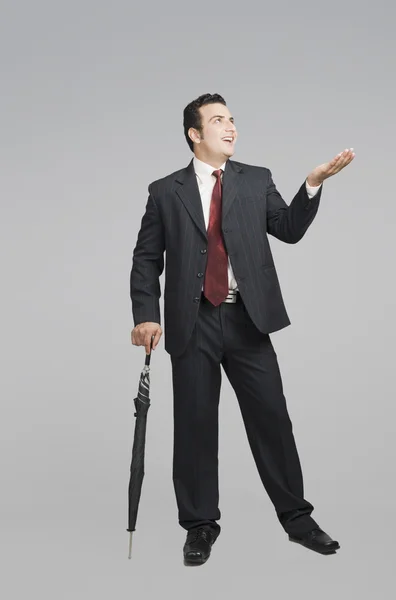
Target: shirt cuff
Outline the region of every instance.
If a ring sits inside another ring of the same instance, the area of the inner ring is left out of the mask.
[[[318,186],[309,186],[306,180],[306,187],[307,193],[309,197],[310,198],[314,197],[319,190],[322,184],[321,184]]]

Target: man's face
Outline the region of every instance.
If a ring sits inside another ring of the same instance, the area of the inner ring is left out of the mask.
[[[204,158],[216,157],[225,160],[233,155],[237,137],[237,133],[233,118],[228,108],[222,104],[209,104],[204,106],[199,109],[201,116],[202,131],[200,135],[194,135],[194,141],[197,141],[195,148],[197,154]]]

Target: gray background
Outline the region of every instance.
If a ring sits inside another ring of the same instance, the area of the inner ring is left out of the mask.
[[[394,196],[394,9],[389,1],[366,5],[356,2],[198,3],[135,4],[128,0],[1,2],[0,35],[1,85],[1,409],[1,585],[8,599],[28,597],[71,599],[169,596],[173,598],[239,598],[243,595],[277,598],[390,597],[393,586],[394,462],[394,318],[395,292],[393,271],[395,211]],[[130,344],[132,322],[129,295],[130,260],[147,199],[148,183],[188,164],[192,156],[182,134],[182,110],[189,101],[206,91],[224,95],[240,129],[235,160],[270,167],[278,187],[288,204],[310,170],[347,147],[355,147],[356,158],[346,170],[326,183],[318,215],[302,242],[292,247],[270,239],[292,326],[273,335],[305,477],[306,497],[314,504],[316,520],[342,547],[337,555],[325,558],[288,542],[261,484],[246,439],[236,399],[224,374],[220,405],[220,480],[222,533],[206,566],[187,570],[182,564],[183,530],[179,527],[171,477],[172,446],[171,365],[162,343],[152,358],[152,406],[149,417],[146,470],[133,561],[128,561],[127,489],[134,418],[132,405],[145,351]]]

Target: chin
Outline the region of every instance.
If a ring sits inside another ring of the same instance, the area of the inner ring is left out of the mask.
[[[229,151],[224,152],[224,156],[226,156],[228,158],[232,157],[235,151],[234,148],[227,150]]]

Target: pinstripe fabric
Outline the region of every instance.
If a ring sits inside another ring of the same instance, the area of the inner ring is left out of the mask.
[[[174,442],[173,479],[178,508],[179,524],[186,529],[205,524],[220,527],[216,522],[220,519],[218,473],[218,413],[222,366],[237,396],[251,449],[262,482],[273,504],[280,523],[288,533],[302,533],[318,526],[311,516],[314,507],[304,497],[301,467],[286,404],[277,357],[268,334],[261,334],[252,321],[239,297],[237,303],[214,306],[204,298],[200,305],[198,318],[185,351],[179,356],[171,355],[174,398]],[[245,509],[241,507],[241,519]]]
[[[159,278],[165,267],[164,318],[165,350],[176,357],[185,349],[197,318],[206,263],[207,236],[201,200],[192,161],[187,167],[149,184],[149,195],[133,255],[133,262],[130,277],[130,294],[132,302],[132,312],[135,325],[147,321],[161,323],[159,301],[161,294]],[[309,199],[304,182],[288,207],[276,188],[269,169],[227,160],[223,179],[223,199],[222,228],[226,247],[239,290],[252,321],[262,333],[270,333],[288,326],[290,322],[284,303],[267,235],[272,235],[287,243],[296,243],[302,238],[317,213],[322,187],[313,198]]]

